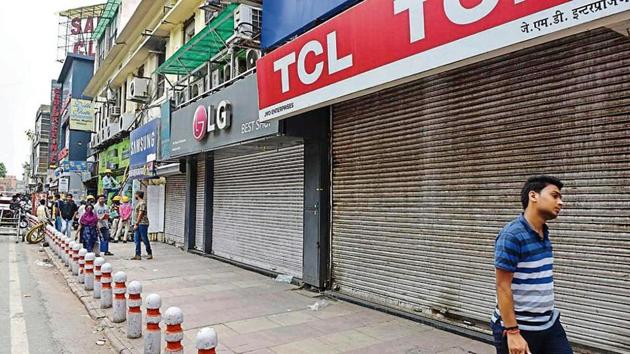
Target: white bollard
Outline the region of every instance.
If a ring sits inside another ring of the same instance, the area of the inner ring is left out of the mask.
[[[165,350],[166,354],[167,353],[183,354],[184,350],[181,342],[184,336],[183,331],[181,325],[183,322],[183,313],[181,309],[177,307],[169,307],[166,311],[164,317],[164,321],[166,325],[165,334],[165,340],[167,344]]]
[[[102,276],[101,268],[104,263],[105,263],[105,259],[102,257],[97,257],[94,262],[95,269],[94,270],[94,286],[93,297],[96,299],[100,299],[101,295],[101,274]]]
[[[115,323],[120,323],[126,321],[126,282],[127,278],[125,273],[121,271],[118,272],[113,275],[114,283],[113,292],[114,296],[113,303],[113,308],[112,321]]]
[[[77,279],[79,283],[84,283],[84,275],[85,255],[87,254],[87,250],[85,248],[81,248],[79,252],[79,261],[78,259],[79,267]]]
[[[69,238],[64,236],[64,261],[66,267],[70,267],[71,259],[71,249],[69,244],[70,242]]]
[[[147,324],[145,337],[144,338],[144,354],[160,354],[161,350],[161,333],[159,325],[161,318],[160,312],[161,302],[160,296],[156,294],[150,294],[146,300],[146,306],[147,310],[146,319]]]
[[[215,330],[211,328],[206,327],[199,330],[196,339],[196,346],[199,354],[216,354],[216,347],[218,343],[218,339],[217,334]]]
[[[127,332],[127,338],[140,338],[142,335],[142,314],[141,310],[142,300],[141,296],[142,288],[142,284],[138,281],[132,281],[129,285],[127,290],[129,295],[128,296],[128,306],[127,321],[128,325]]]
[[[73,275],[77,276],[79,271],[79,252],[81,248],[81,245],[73,241],[70,244],[72,252],[71,271]]]
[[[84,278],[85,290],[93,290],[94,286],[94,265],[95,255],[92,251],[85,254],[85,262],[84,271],[85,275]]]
[[[112,289],[111,284],[112,280],[111,276],[112,268],[111,264],[105,262],[101,268],[102,275],[101,276],[101,308],[108,308],[112,307]]]

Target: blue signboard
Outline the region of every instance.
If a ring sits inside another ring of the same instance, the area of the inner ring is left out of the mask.
[[[304,0],[300,1],[290,0],[275,0],[263,2],[263,17],[261,46],[264,51],[280,44],[291,37],[302,33],[313,27],[319,22],[327,19],[342,11],[360,0]]]
[[[87,172],[91,167],[92,162],[80,161],[63,161],[59,162],[59,167],[58,169],[62,172],[76,172],[80,173],[83,172]]]
[[[137,128],[130,133],[130,168],[135,168],[144,166],[149,163],[151,163],[157,159],[158,143],[160,121],[158,118],[150,121],[146,124]]]

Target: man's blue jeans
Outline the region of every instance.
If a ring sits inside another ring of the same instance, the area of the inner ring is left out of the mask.
[[[538,354],[573,354],[572,350],[559,317],[551,328],[543,331],[521,331],[521,334],[527,343],[531,353]],[[500,325],[496,325],[493,329],[494,341],[497,354],[509,354],[507,342],[507,338],[503,336],[503,329]]]
[[[100,233],[100,252],[109,252],[108,243],[109,243],[110,231],[108,227],[103,227],[99,229]]]
[[[141,256],[141,243],[145,243],[145,248],[148,255],[152,255],[152,251],[148,237],[148,225],[144,225],[140,224],[137,229],[134,233],[135,251],[136,256]]]

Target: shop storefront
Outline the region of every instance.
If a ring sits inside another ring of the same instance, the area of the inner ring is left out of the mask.
[[[128,137],[123,139],[119,142],[111,145],[106,149],[98,154],[98,172],[99,176],[98,187],[99,194],[103,192],[102,178],[107,170],[111,170],[112,175],[120,185],[126,181],[125,174],[128,171],[130,155],[130,141]],[[132,196],[132,183],[125,183],[124,187],[121,185],[123,189],[123,194],[131,198]]]
[[[601,350],[626,353],[630,348],[628,340],[630,309],[627,303],[630,241],[627,230],[630,164],[627,127],[630,123],[627,97],[630,51],[627,35],[616,32],[619,16],[627,16],[629,5],[622,1],[596,2],[571,1],[554,7],[550,4],[522,5],[506,25],[496,26],[500,18],[491,14],[493,1],[482,1],[490,11],[482,13],[450,8],[451,21],[460,11],[478,26],[463,27],[447,35],[462,36],[440,42],[430,33],[435,24],[426,22],[426,30],[410,29],[408,19],[420,13],[390,7],[392,2],[367,0],[263,58],[258,66],[261,92],[261,120],[270,121],[325,104],[332,104],[332,286],[341,295],[427,318],[466,331],[485,333],[496,300],[493,261],[494,239],[503,225],[521,212],[519,191],[528,175],[551,174],[563,179],[566,208],[559,219],[550,223],[555,255],[554,271],[556,301],[571,342]],[[287,81],[269,67],[310,41],[334,32],[337,41],[334,55],[327,59],[339,68],[339,78],[320,71],[311,88],[287,65]],[[385,20],[374,16],[383,16],[407,44],[398,48],[389,31],[389,50],[401,58],[386,58],[384,63],[363,60],[363,48],[378,46],[380,36],[366,29],[360,36],[350,34],[358,21],[374,25]]]
[[[186,180],[171,184],[173,189],[187,189],[186,201],[190,201],[184,227],[185,247],[245,265],[300,278],[304,278],[305,202],[305,146],[310,146],[306,134],[302,134],[296,122],[293,127],[278,122],[260,123],[257,119],[256,80],[253,74],[220,91],[173,112],[171,126],[171,158],[186,158]],[[328,116],[322,122],[327,128]]]

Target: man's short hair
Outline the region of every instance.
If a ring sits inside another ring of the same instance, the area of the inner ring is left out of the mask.
[[[58,192],[57,195],[56,193],[54,197],[58,199],[62,198],[61,197],[61,196]]]
[[[529,192],[532,191],[539,193],[546,187],[549,185],[554,185],[561,189],[563,188],[563,184],[558,178],[550,176],[542,175],[531,177],[526,181],[522,189],[521,194],[521,202],[524,210],[527,209],[529,202]]]
[[[142,191],[138,191],[135,193],[139,198],[144,199],[144,192]]]
[[[98,199],[102,198],[107,199],[105,195],[103,194],[97,196]]]
[[[65,195],[67,196],[65,197],[69,197],[71,198],[74,196],[70,193],[69,193]]]
[[[46,200],[45,199],[41,199],[40,201],[40,205],[45,205],[46,204]]]

